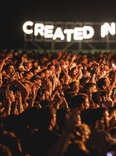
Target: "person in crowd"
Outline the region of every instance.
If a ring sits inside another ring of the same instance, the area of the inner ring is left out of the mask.
[[[7,148],[9,147],[3,144],[0,144],[0,155],[3,156],[13,156],[9,148]]]

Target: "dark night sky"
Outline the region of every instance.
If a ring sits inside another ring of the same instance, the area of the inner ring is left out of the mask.
[[[99,1],[92,0],[94,1],[86,0],[80,0],[72,1],[74,0],[69,1],[63,0],[57,0],[52,1],[48,0],[28,1],[24,0],[23,2],[19,1],[11,2],[3,1],[3,2],[0,6],[0,21],[1,19],[0,26],[0,35],[1,41],[0,48],[13,48],[18,47],[20,48],[23,44],[23,38],[22,25],[24,21],[29,20],[51,21],[77,21],[88,22],[86,21],[95,22],[105,22],[109,21],[114,22],[116,21],[116,6],[114,1],[105,1],[101,0],[101,1],[97,0]]]

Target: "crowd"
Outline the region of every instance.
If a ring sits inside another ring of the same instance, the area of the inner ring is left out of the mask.
[[[75,54],[71,52],[45,53],[33,53],[15,51],[7,53],[1,51],[0,56],[0,156],[73,156],[108,156],[108,154],[115,156],[116,154],[116,64],[116,54],[112,52],[108,53],[99,53],[91,54],[89,53],[85,54],[81,53]]]

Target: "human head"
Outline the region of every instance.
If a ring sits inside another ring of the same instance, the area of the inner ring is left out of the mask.
[[[38,66],[38,61],[35,60],[33,63],[33,65],[36,69]]]
[[[78,124],[74,126],[73,130],[72,131],[72,132],[75,136],[75,141],[76,139],[84,142],[86,142],[88,140],[91,134],[91,130],[89,126],[87,124],[83,123],[79,125]]]
[[[65,147],[66,145],[66,149],[64,146],[64,152],[63,156],[77,156],[75,155],[80,156],[89,156],[89,152],[86,147],[84,143],[81,141],[75,141],[77,142],[70,143],[66,143]]]
[[[81,115],[82,119],[82,123],[83,122],[87,124],[92,128],[95,129],[93,128],[101,129],[103,130],[108,128],[109,126],[109,124],[110,118],[108,109],[101,107],[100,108],[90,109],[89,109]]]
[[[5,68],[7,68],[7,72],[10,73],[14,72],[15,70],[14,66],[11,64],[10,64]]]
[[[49,78],[50,74],[49,70],[46,70],[45,73],[45,77],[48,78]]]
[[[84,90],[87,92],[92,93],[97,91],[96,84],[95,83],[91,83],[89,82],[84,85]]]
[[[24,73],[24,77],[26,80],[30,80],[33,76],[33,73],[29,71],[30,72],[26,72]]]
[[[5,144],[0,144],[0,156],[12,156],[12,153],[8,146],[4,145]]]
[[[24,64],[24,69],[25,67],[26,71],[30,71],[32,67],[32,63],[33,62],[29,61]]]
[[[73,97],[73,99],[71,101],[71,105],[72,109],[75,109],[76,108],[80,110],[87,109],[88,109],[90,105],[89,102],[88,95],[83,93],[79,93],[77,96]]]
[[[106,78],[102,78],[97,81],[97,85],[98,89],[105,89],[109,86],[110,82],[108,78],[104,77]]]

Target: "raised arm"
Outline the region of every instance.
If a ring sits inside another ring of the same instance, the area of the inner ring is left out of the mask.
[[[0,65],[0,72],[1,72],[5,64],[5,60],[6,61],[10,58],[12,58],[12,53],[9,53],[2,61]]]

